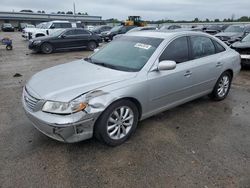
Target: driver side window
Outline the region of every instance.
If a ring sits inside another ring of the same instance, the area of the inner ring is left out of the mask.
[[[188,43],[188,41],[187,37],[180,37],[171,42],[164,51],[161,55],[159,59],[159,61],[168,60],[175,61],[177,63],[182,63],[188,61],[189,61]]]
[[[65,33],[64,35],[68,36],[75,35],[75,30],[70,30],[66,32]]]

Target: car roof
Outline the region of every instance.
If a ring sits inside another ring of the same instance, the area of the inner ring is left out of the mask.
[[[207,34],[202,32],[192,31],[172,31],[166,32],[157,30],[155,31],[150,31],[136,32],[128,33],[125,35],[130,36],[134,36],[147,37],[160,38],[165,39],[170,37],[171,38],[176,36],[187,35],[196,35],[211,36]]]
[[[55,21],[50,21],[50,23],[71,23],[68,21],[61,20],[63,21],[57,20],[53,20]]]
[[[82,28],[64,28],[66,29],[62,28],[64,31],[75,30],[82,30],[89,31],[89,30]]]

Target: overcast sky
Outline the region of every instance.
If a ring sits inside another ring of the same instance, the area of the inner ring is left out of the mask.
[[[116,18],[122,20],[126,19],[128,15],[140,15],[143,19],[148,20],[168,19],[179,20],[193,20],[196,16],[200,19],[230,18],[234,14],[236,18],[245,15],[250,17],[250,0],[177,0],[72,0],[72,1],[68,0],[1,0],[0,5],[0,11],[19,11],[22,9],[30,9],[34,11],[43,10],[48,13],[52,12],[73,10],[73,2],[76,4],[76,12],[88,12],[89,15],[98,15],[103,17],[103,19]]]

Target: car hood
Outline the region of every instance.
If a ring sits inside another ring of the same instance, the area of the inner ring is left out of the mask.
[[[243,35],[243,33],[233,32],[221,32],[217,34],[214,36],[219,37],[219,36],[226,37],[239,37]]]
[[[83,60],[80,60],[69,63],[56,66],[42,71],[34,75],[27,83],[26,87],[30,94],[37,98],[48,100],[67,102],[75,98],[84,93],[103,87],[135,77],[137,73],[133,72],[125,72],[107,68],[90,63]]]
[[[24,28],[23,31],[26,32],[32,32],[36,30],[38,30],[38,28]]]
[[[105,35],[111,31],[105,31],[100,33],[103,35]]]
[[[239,41],[241,42],[236,42],[232,44],[232,47],[235,48],[250,48],[250,42],[249,42]]]

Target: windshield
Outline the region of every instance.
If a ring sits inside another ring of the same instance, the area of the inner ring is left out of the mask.
[[[244,42],[250,42],[250,34],[249,34],[241,40]]]
[[[221,26],[215,25],[210,25],[212,26],[208,26],[207,29],[210,30],[220,30],[221,28]]]
[[[244,26],[234,26],[236,25],[232,26],[234,25],[230,26],[224,31],[227,32],[235,32],[240,33],[244,31]]]
[[[114,69],[123,71],[132,72],[136,72],[142,69],[152,55],[163,40],[164,39],[145,37],[124,36],[119,38],[112,42],[89,58],[89,62],[90,62]]]
[[[7,23],[8,24],[4,24],[4,26],[9,27],[13,26],[12,25]]]
[[[116,26],[109,31],[111,32],[115,32],[122,28],[122,26]]]
[[[35,28],[35,26],[33,25],[26,25],[26,28]]]

